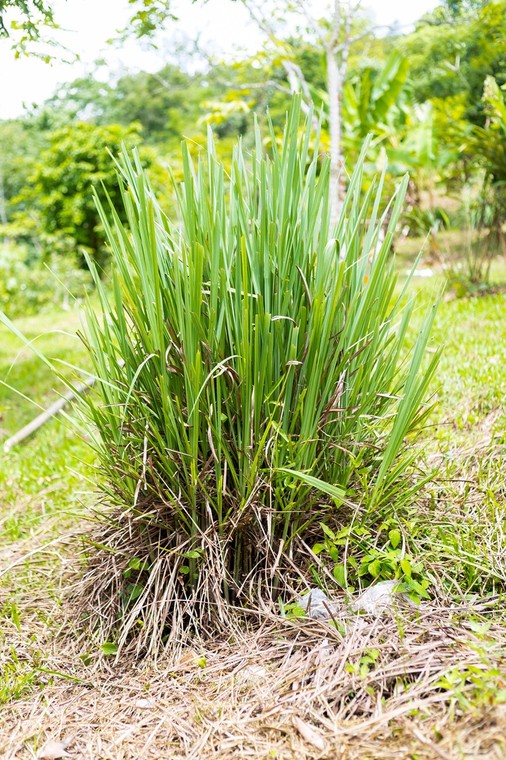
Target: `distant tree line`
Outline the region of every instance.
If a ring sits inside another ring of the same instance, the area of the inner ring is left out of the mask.
[[[32,258],[56,252],[75,255],[82,265],[84,250],[104,263],[106,256],[103,233],[89,188],[93,185],[100,196],[107,192],[115,206],[120,192],[109,152],[116,154],[122,145],[137,146],[167,209],[171,208],[172,189],[168,166],[176,182],[181,174],[175,155],[180,139],[189,138],[196,153],[205,142],[207,126],[212,125],[219,154],[226,159],[238,135],[247,146],[252,140],[253,113],[262,121],[268,112],[276,130],[281,126],[295,86],[285,61],[291,61],[323,127],[323,146],[329,145],[329,93],[326,88],[326,59],[315,35],[281,38],[261,53],[229,64],[219,62],[198,73],[167,62],[156,72],[129,73],[107,83],[92,75],[66,84],[42,105],[29,108],[22,117],[0,122],[0,222],[3,236],[25,244]],[[463,183],[485,182],[487,203],[493,206],[486,219],[500,232],[504,217],[504,156],[497,146],[506,124],[503,89],[506,82],[504,43],[506,36],[506,0],[483,3],[470,0],[450,0],[422,18],[410,33],[395,32],[380,36],[364,15],[353,17],[345,79],[339,94],[342,111],[342,137],[346,170],[352,168],[366,134],[373,134],[368,166],[371,175],[389,159],[388,181],[394,184],[406,170],[411,173],[410,202],[415,212],[410,224],[431,228],[439,195],[458,192]],[[0,28],[6,11],[16,6],[34,37],[42,32],[34,17],[53,24],[52,9],[42,0],[0,0]],[[162,15],[170,12],[169,4],[145,2],[133,8],[138,22],[146,25],[143,34],[155,31]]]

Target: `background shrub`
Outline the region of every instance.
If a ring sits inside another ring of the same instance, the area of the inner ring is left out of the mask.
[[[25,247],[4,243],[0,248],[0,310],[11,318],[39,313],[56,305],[65,306],[79,294],[84,295],[85,290],[91,288],[92,281],[89,272],[83,270],[77,265],[76,257],[70,254],[66,257],[50,256],[45,264],[39,258],[31,258]]]
[[[6,228],[7,233],[14,238],[36,239],[45,256],[55,253],[65,256],[72,255],[75,261],[84,266],[83,250],[100,265],[104,263],[107,256],[104,234],[90,188],[93,187],[100,198],[110,197],[121,212],[121,200],[113,164],[108,151],[118,152],[123,144],[131,148],[141,142],[140,125],[136,124],[126,127],[116,125],[98,126],[85,122],[77,122],[69,126],[62,127],[51,133],[48,146],[42,152],[39,160],[34,163],[29,183],[16,198],[17,209],[13,217],[13,223]],[[151,155],[148,149],[141,148],[140,153],[145,167],[151,163]]]

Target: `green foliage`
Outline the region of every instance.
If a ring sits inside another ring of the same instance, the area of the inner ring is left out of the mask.
[[[434,327],[434,340],[447,344],[436,375],[441,401],[432,422],[440,423],[425,430],[426,451],[438,457],[438,480],[430,485],[431,500],[414,499],[409,520],[400,519],[397,528],[406,538],[406,551],[434,578],[429,593],[438,600],[413,612],[413,619],[438,620],[436,608],[456,606],[447,613],[448,630],[457,631],[461,654],[448,652],[449,660],[437,674],[439,694],[453,715],[464,710],[487,709],[504,701],[503,603],[506,575],[504,562],[505,422],[503,403],[506,386],[506,324],[503,294],[470,300],[456,300],[440,303]],[[69,659],[67,650],[55,661],[51,639],[59,633],[59,618],[39,603],[41,586],[60,604],[62,551],[72,552],[72,545],[61,534],[82,532],[83,502],[95,501],[89,492],[97,478],[92,471],[85,480],[82,460],[91,457],[86,444],[56,420],[23,445],[0,458],[1,537],[6,555],[26,557],[26,547],[57,540],[58,551],[37,552],[2,579],[1,642],[5,665],[0,682],[0,699],[8,703],[46,689],[53,695],[58,682],[46,672],[60,670],[91,682],[89,667],[79,670],[81,660],[88,667],[102,652],[100,645],[115,638],[94,638],[83,646],[81,659]],[[27,348],[19,355],[19,339],[0,325],[0,377],[46,407],[54,397],[55,377]],[[44,352],[86,366],[85,348],[70,335],[79,324],[78,313],[58,310],[16,323],[30,340],[43,333],[35,344]],[[376,674],[382,690],[384,673],[398,667],[396,643],[385,666],[385,643],[381,634],[346,659],[343,667],[357,675]],[[36,414],[32,405],[0,386],[0,426],[12,433]],[[280,608],[287,617],[299,617],[302,611],[288,594]],[[412,681],[404,672],[389,688],[394,700]],[[376,543],[374,529],[368,545],[383,548],[395,523],[386,526]],[[412,286],[422,289],[419,298],[428,302],[432,282],[415,280]],[[405,645],[409,640],[401,620],[399,634]],[[360,559],[361,553],[352,540],[349,551]],[[13,663],[10,646],[16,646],[18,663]],[[414,336],[417,330],[416,317],[411,329]],[[68,609],[68,600],[62,600],[62,610]],[[415,645],[425,641],[417,635]],[[482,612],[472,610],[477,602]],[[191,667],[198,668],[197,655]],[[71,553],[66,562],[76,561]],[[454,232],[443,236],[453,240]]]
[[[63,85],[47,104],[49,109],[67,113],[67,120],[90,120],[99,125],[120,124],[126,127],[134,123],[141,125],[143,137],[148,143],[169,142],[181,137],[184,131],[192,131],[201,111],[199,107],[200,101],[209,94],[202,85],[202,75],[191,76],[175,66],[167,65],[155,73],[141,72],[128,74],[119,78],[114,86],[88,77]]]
[[[151,142],[170,141],[177,140],[191,123],[193,129],[197,118],[199,100],[203,97],[199,77],[192,77],[176,67],[167,65],[155,74],[144,72],[121,77],[107,99],[107,119],[112,123],[127,125],[136,122],[142,125],[144,138]]]
[[[405,542],[398,524],[393,517],[378,526],[377,532],[364,525],[350,525],[335,531],[328,527],[325,523],[321,523],[322,540],[313,546],[313,553],[321,558],[325,567],[331,566],[331,571],[335,581],[343,589],[351,592],[361,585],[367,585],[384,580],[398,580],[400,589],[408,593],[411,598],[418,602],[429,597],[427,592],[430,582],[424,572],[422,563],[415,561],[406,550]],[[318,584],[322,582],[317,566],[312,567]]]
[[[101,125],[105,125],[117,122],[118,120],[110,117],[110,104],[115,102],[115,86],[88,75],[62,84],[49,99],[45,101],[42,107],[36,108],[28,115],[31,122],[42,121],[41,128],[47,127],[48,120],[52,129],[64,126],[71,121],[87,121]]]
[[[464,230],[462,241],[458,255],[450,256],[446,263],[448,285],[457,297],[462,297],[485,294],[491,287],[491,274],[493,261],[500,252],[500,240],[503,232],[498,225],[498,210],[495,197],[488,182],[482,178],[481,183],[477,184],[475,193],[471,196],[467,193],[463,193],[463,201],[460,211],[460,223]]]
[[[0,225],[8,223],[17,208],[15,199],[28,183],[28,179],[34,162],[40,154],[43,141],[39,135],[35,136],[29,134],[28,124],[20,119],[0,121]]]
[[[393,51],[379,70],[376,66],[366,66],[351,75],[345,85],[343,93],[343,115],[345,135],[345,141],[351,142],[355,148],[362,143],[368,134],[372,134],[375,143],[398,142],[399,134],[406,122],[407,110],[405,90],[410,64],[397,51]]]
[[[418,193],[414,204],[426,210],[422,196],[457,190],[476,175],[476,161],[461,147],[469,142],[473,124],[486,125],[486,108],[480,98],[486,76],[493,75],[500,86],[505,80],[503,41],[506,28],[505,1],[485,3],[453,3],[451,11],[443,7],[424,17],[413,33],[376,39],[359,15],[353,21],[353,34],[365,35],[352,43],[342,97],[346,166],[352,166],[366,134],[372,133],[373,139],[366,172],[371,175],[383,165],[385,147],[389,165],[385,187],[393,189],[396,179],[408,169]],[[31,155],[37,160],[43,148],[40,138],[69,122],[90,121],[99,126],[118,123],[126,127],[137,121],[143,127],[143,140],[156,147],[163,161],[178,162],[173,154],[183,134],[199,144],[205,143],[205,124],[214,125],[217,154],[226,158],[231,152],[231,140],[241,134],[249,147],[254,141],[249,114],[254,112],[263,124],[267,105],[276,128],[281,126],[291,95],[291,86],[282,62],[290,61],[301,69],[316,107],[325,101],[325,57],[310,34],[301,33],[307,24],[294,7],[281,3],[278,8],[297,15],[299,25],[296,37],[282,38],[282,12],[275,16],[281,34],[268,50],[230,64],[216,64],[206,72],[191,72],[170,64],[153,73],[127,73],[114,82],[106,83],[87,77],[63,86],[38,113],[31,112],[19,124],[20,131],[31,131],[22,148],[14,143],[13,150],[5,150],[6,213],[10,222],[18,208],[16,188],[27,184],[26,168]],[[161,19],[171,14],[170,4],[161,0],[136,0],[130,4],[140,35],[154,33]],[[323,152],[329,149],[325,125],[320,144]],[[431,196],[429,211],[440,204]],[[12,156],[22,156],[17,166]],[[34,230],[25,229],[35,238]]]
[[[506,71],[504,67],[504,36],[506,32],[506,2],[499,0],[485,4],[476,13],[463,15],[453,19],[442,13],[440,9],[435,12],[434,17],[421,21],[414,32],[399,41],[399,50],[410,59],[411,71],[410,77],[417,102],[423,102],[436,98],[450,98],[462,94],[465,104],[465,119],[475,123],[483,123],[483,110],[480,100],[486,75],[497,76],[501,83],[506,80]]]
[[[93,187],[100,198],[108,196],[120,206],[120,195],[112,162],[108,151],[117,152],[124,143],[129,147],[140,143],[140,133],[137,125],[126,128],[116,125],[99,127],[85,122],[78,122],[70,126],[59,129],[51,134],[48,148],[42,152],[39,161],[35,164],[29,184],[20,195],[17,202],[24,208],[15,215],[14,235],[30,234],[36,235],[46,251],[77,255],[83,265],[83,251],[102,263],[106,255],[104,234],[91,191]],[[143,150],[141,154],[146,164],[146,154]]]
[[[76,510],[81,510],[85,491],[91,487],[85,481],[85,462],[92,460],[89,445],[60,417],[42,428],[37,435],[1,458],[0,473],[0,489],[2,508],[2,522],[0,526],[0,540],[4,543],[32,538],[43,529],[49,520],[49,529],[60,535]],[[18,338],[2,325],[0,329],[0,434],[2,438],[15,433],[55,400],[66,389],[62,382],[57,382],[54,373],[28,348],[20,349]],[[77,310],[56,308],[52,308],[31,317],[16,318],[16,323],[29,341],[48,356],[55,365],[63,368],[68,379],[76,374],[64,366],[64,361],[80,365],[86,358],[83,346],[74,333],[80,321]],[[42,561],[48,565],[49,561],[47,554]]]
[[[486,126],[474,128],[469,148],[477,157],[493,187],[503,191],[506,185],[506,99],[494,78],[490,76],[485,79],[483,98],[488,118]]]
[[[444,0],[444,5],[446,5],[450,13],[455,17],[463,16],[467,13],[475,12],[487,4],[489,0]]]
[[[443,208],[439,207],[424,210],[417,206],[408,213],[404,214],[404,219],[410,226],[410,233],[416,236],[423,236],[429,233],[433,237],[436,235],[439,229],[447,229],[450,225],[450,220],[447,214]]]
[[[180,223],[165,218],[138,162],[123,156],[120,168],[126,188],[122,190],[129,234],[116,207],[100,208],[113,258],[112,293],[110,298],[96,276],[101,308],[89,310],[86,338],[94,373],[98,377],[97,395],[84,400],[97,432],[96,448],[106,482],[107,499],[115,509],[105,524],[112,555],[105,550],[95,564],[102,581],[91,588],[91,609],[100,609],[105,586],[109,600],[118,586],[117,573],[110,575],[111,557],[118,559],[113,548],[117,543],[125,560],[117,565],[121,573],[134,556],[143,563],[136,576],[120,577],[144,589],[122,615],[123,638],[142,621],[142,635],[156,648],[172,594],[165,583],[177,584],[177,596],[194,594],[206,610],[226,598],[243,598],[245,582],[270,567],[280,545],[286,551],[326,514],[335,522],[346,498],[360,501],[370,509],[389,510],[411,498],[422,482],[411,468],[416,454],[412,439],[428,409],[424,404],[437,356],[423,367],[433,308],[410,351],[403,345],[414,302],[393,296],[396,281],[390,244],[402,207],[404,185],[393,200],[387,234],[383,243],[378,238],[382,220],[377,217],[383,181],[363,199],[361,158],[349,189],[346,210],[333,237],[329,235],[329,165],[307,151],[311,139],[311,117],[299,133],[300,103],[293,104],[280,148],[272,136],[273,156],[267,156],[259,132],[251,157],[239,145],[234,154],[229,180],[215,158],[212,141],[195,168],[187,146],[183,148],[184,183],[178,192]],[[165,558],[172,580],[166,577],[161,601],[156,556]]]
[[[47,0],[0,0],[0,36],[8,37],[10,31],[22,31],[22,35],[16,44],[16,56],[27,52],[27,43],[41,40],[44,41],[44,31],[57,26],[53,4]],[[176,19],[171,10],[171,0],[127,0],[133,12],[127,27],[122,34],[123,38],[133,35],[139,38],[152,36],[169,19]],[[10,30],[5,26],[5,14],[10,10],[18,11],[21,21],[13,20],[10,26]]]
[[[451,693],[451,709],[453,714],[456,705],[468,714],[476,713],[483,707],[490,709],[490,705],[503,705],[506,701],[506,689],[504,685],[504,671],[492,663],[485,653],[477,649],[478,658],[478,664],[458,665],[448,670],[446,674],[440,678],[437,684],[442,690]],[[473,631],[480,626],[474,624]]]
[[[426,209],[422,209],[420,205],[414,205],[403,216],[403,220],[408,226],[410,235],[428,237],[429,245],[428,252],[431,257],[440,257],[440,249],[438,241],[438,234],[441,229],[447,229],[450,225],[450,219],[444,209],[440,207]]]
[[[466,231],[464,256],[459,260],[451,262],[449,270],[449,281],[456,294],[460,296],[485,292],[491,285],[490,278],[492,261],[499,254],[506,255],[506,239],[503,227],[506,217],[506,102],[502,91],[493,77],[486,77],[483,98],[487,115],[487,124],[483,127],[474,125],[468,129],[464,144],[465,152],[481,172],[476,178],[472,188],[463,188],[461,212],[459,222]]]
[[[0,705],[25,697],[36,688],[41,686],[41,682],[39,674],[30,664],[23,661],[23,658],[19,658],[13,648],[10,653],[3,657],[2,669],[0,675]]]
[[[138,38],[153,36],[168,19],[174,20],[176,18],[171,11],[171,5],[170,0],[128,0],[129,4],[135,12],[130,19],[127,27],[124,32],[125,37],[133,34]]]
[[[376,648],[366,648],[364,652],[357,661],[354,662],[348,661],[344,669],[349,673],[351,673],[362,679],[366,679],[370,672],[376,668],[380,655],[380,650]]]
[[[10,9],[14,9],[20,12],[23,21],[14,28],[21,28],[27,39],[31,40],[38,39],[39,35],[39,28],[36,21],[42,22],[45,25],[54,25],[53,9],[51,4],[45,0],[0,0],[0,36],[9,36],[9,31],[4,22],[4,13]]]
[[[91,279],[88,273],[78,267],[75,257],[70,256],[66,257],[51,256],[43,265],[39,259],[31,259],[22,247],[5,244],[0,246],[0,309],[11,318],[21,315],[28,315],[41,312],[58,304],[68,303],[70,291],[75,297],[79,294],[84,295],[85,289],[91,288]]]
[[[485,187],[482,195],[484,204],[488,204],[491,212],[491,219],[487,219],[487,225],[495,239],[494,242],[500,246],[502,253],[506,254],[506,242],[502,228],[506,217],[506,98],[493,77],[486,77],[483,98],[488,118],[486,126],[482,128],[478,127],[474,128],[470,142],[470,148],[485,171]]]
[[[250,121],[243,116],[250,110],[257,111],[262,119],[267,104],[274,105],[277,114],[275,95],[281,94],[276,86],[280,78],[279,67],[265,56],[257,56],[232,64],[216,64],[209,72],[191,74],[173,65],[166,65],[154,73],[140,72],[124,75],[111,85],[88,77],[79,79],[62,86],[46,103],[46,109],[52,118],[61,118],[63,113],[66,121],[89,120],[98,125],[121,124],[127,127],[134,122],[141,125],[143,140],[165,151],[177,148],[183,135],[205,143],[205,128],[202,132],[201,124],[207,121],[214,124],[216,137],[222,139],[248,131]],[[226,114],[226,104],[240,101],[242,114],[234,113]],[[288,90],[282,93],[280,120],[284,117],[290,94]],[[224,104],[219,120],[213,118],[213,103]],[[279,84],[286,84],[283,78]]]

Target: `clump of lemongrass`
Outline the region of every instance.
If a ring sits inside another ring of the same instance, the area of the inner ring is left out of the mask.
[[[99,209],[112,254],[112,284],[109,292],[95,273],[100,307],[88,309],[85,337],[97,379],[96,392],[83,401],[92,420],[106,506],[94,537],[85,578],[85,606],[102,636],[110,638],[116,629],[120,646],[134,637],[139,651],[157,651],[163,642],[177,640],[183,630],[228,627],[232,606],[279,595],[297,563],[298,547],[323,520],[331,524],[347,519],[351,503],[378,512],[394,509],[412,498],[423,479],[414,469],[413,436],[427,412],[426,395],[437,360],[423,361],[433,315],[429,312],[412,347],[404,345],[414,302],[397,291],[391,243],[403,203],[406,180],[381,215],[383,176],[365,195],[362,190],[363,152],[351,179],[341,220],[334,231],[329,224],[329,163],[319,157],[310,117],[303,120],[297,99],[289,112],[281,143],[272,132],[267,147],[258,128],[253,152],[237,144],[229,176],[215,156],[212,139],[195,162],[187,145],[182,148],[184,182],[177,189],[178,218],[169,219],[161,209],[136,156],[123,155],[118,164],[128,225],[113,207]]]

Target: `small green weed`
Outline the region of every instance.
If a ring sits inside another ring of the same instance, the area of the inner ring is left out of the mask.
[[[2,657],[0,671],[0,705],[23,697],[42,685],[40,674],[41,654],[30,644],[28,648],[29,654],[23,653],[23,656],[19,655],[14,646],[5,647],[5,652]]]
[[[353,592],[357,586],[384,580],[399,580],[400,586],[414,602],[429,598],[428,590],[430,581],[424,572],[423,563],[415,560],[406,551],[400,529],[392,526],[396,522],[391,518],[379,526],[376,534],[371,527],[349,525],[334,533],[325,523],[320,523],[324,540],[313,545],[313,553],[330,559],[333,564],[332,573],[337,584],[346,591]],[[317,569],[313,567],[317,580],[321,582]]]
[[[281,616],[290,619],[304,618],[306,615],[306,610],[302,607],[296,602],[284,603],[280,598],[278,602]]]
[[[481,708],[493,705],[506,703],[506,682],[503,670],[490,664],[485,663],[477,665],[466,664],[463,668],[457,665],[440,678],[436,684],[438,688],[447,691],[451,694],[450,703],[469,713],[477,712]]]
[[[366,648],[361,656],[354,662],[348,662],[345,667],[345,670],[349,673],[353,674],[361,678],[366,678],[372,670],[376,667],[380,653],[380,650],[376,648]]]
[[[2,705],[26,696],[39,685],[39,678],[38,673],[25,663],[14,662],[10,661],[3,664],[0,671],[0,705]]]

